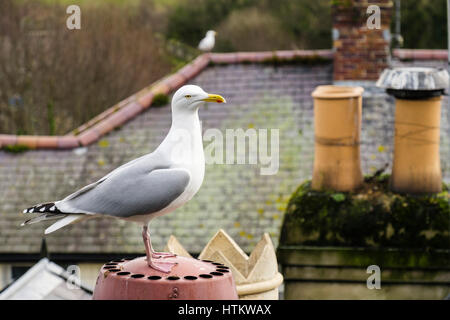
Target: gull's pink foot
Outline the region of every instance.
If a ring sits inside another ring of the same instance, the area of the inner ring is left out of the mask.
[[[166,273],[170,273],[172,269],[177,263],[165,261],[155,261],[152,260],[148,261],[148,266],[158,271]]]
[[[175,257],[178,255],[168,252],[152,252],[152,258],[164,258]]]
[[[148,231],[148,226],[144,224],[142,234],[144,243],[146,251],[147,263],[149,267],[161,272],[169,273],[172,269],[177,263],[166,261],[162,261],[161,258],[165,258],[176,257],[176,255],[171,253],[161,252],[154,252],[151,243],[150,239],[150,235]]]

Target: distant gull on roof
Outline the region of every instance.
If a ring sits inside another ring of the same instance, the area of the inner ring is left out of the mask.
[[[94,217],[107,216],[141,223],[143,227],[143,238],[146,250],[148,266],[162,272],[169,272],[174,265],[170,260],[173,254],[162,252],[155,252],[152,247],[148,230],[148,224],[154,218],[171,212],[183,205],[195,195],[203,182],[205,163],[198,109],[205,102],[224,103],[225,99],[219,95],[208,94],[199,87],[194,85],[187,85],[180,88],[174,95],[172,101],[172,124],[168,134],[155,151],[122,165],[94,183],[88,185],[59,201],[37,205],[24,210],[24,213],[34,213],[39,215],[26,221],[22,225],[30,224],[51,219],[59,219],[55,223],[45,230],[46,235],[69,224]]]
[[[198,46],[199,49],[206,52],[212,51],[213,47],[214,49],[215,41],[215,35],[217,34],[216,31],[210,30],[208,31],[207,32],[205,38],[203,38],[200,42]]]

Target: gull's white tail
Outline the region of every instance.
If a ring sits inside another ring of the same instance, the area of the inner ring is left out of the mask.
[[[48,234],[57,230],[69,224],[75,223],[87,218],[85,214],[74,214],[62,212],[59,210],[54,202],[50,202],[48,203],[36,205],[24,210],[23,213],[30,214],[36,214],[38,215],[27,220],[21,224],[22,226],[37,223],[37,222],[58,219],[57,221],[45,230],[45,234]]]
[[[68,215],[61,219],[56,222],[49,227],[45,230],[45,234],[48,234],[53,232],[69,224],[75,223],[87,218],[86,215],[81,215],[71,214],[73,215]]]

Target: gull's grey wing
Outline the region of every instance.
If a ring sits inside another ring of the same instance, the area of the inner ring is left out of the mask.
[[[146,157],[147,157],[151,156],[147,154],[148,155],[145,155],[130,161],[122,165],[115,169],[111,172],[95,182],[88,185],[80,189],[66,197],[64,200],[65,201],[72,199],[82,194],[83,193],[88,191],[92,189],[101,183],[105,180],[110,176],[118,171],[135,163]]]
[[[179,168],[169,168],[170,164],[156,154],[153,154],[139,158],[133,163],[120,167],[101,179],[92,187],[85,191],[81,192],[84,188],[75,193],[76,195],[72,197],[72,195],[57,203],[57,207],[63,212],[82,213],[101,214],[124,218],[137,215],[143,215],[159,211],[166,207],[183,193],[190,181],[190,175],[187,170]]]

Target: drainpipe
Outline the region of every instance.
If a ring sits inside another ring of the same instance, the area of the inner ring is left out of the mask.
[[[448,88],[449,80],[448,72],[444,69],[410,67],[412,68],[397,68],[384,70],[376,85],[386,89],[387,93],[395,97],[396,101],[395,120],[394,153],[391,180],[391,190],[402,193],[436,193],[442,191],[442,182],[439,151],[440,135],[441,100],[445,89]]]
[[[395,40],[394,46],[395,48],[399,48],[403,46],[403,38],[401,34],[401,2],[400,0],[396,0],[395,3],[395,27],[394,42]]]

